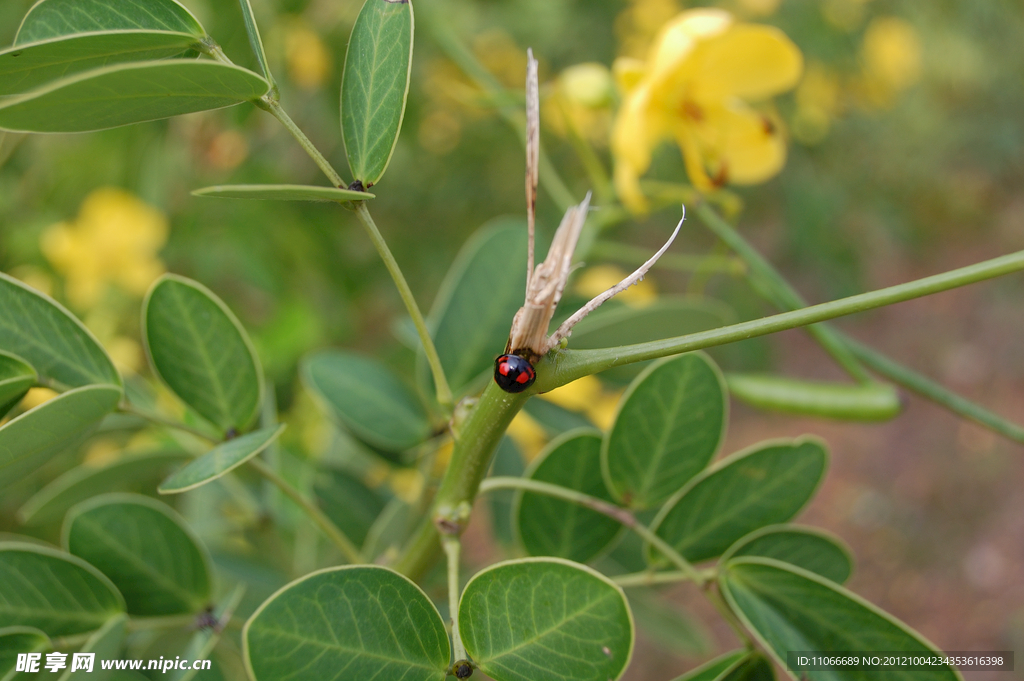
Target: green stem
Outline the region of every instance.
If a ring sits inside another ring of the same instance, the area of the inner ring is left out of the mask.
[[[682,571],[662,571],[646,570],[644,571],[616,576],[610,579],[623,588],[636,587],[644,587],[668,584],[673,584],[686,581],[693,581],[692,575]],[[715,574],[713,570],[698,573],[703,582],[713,578]]]
[[[879,375],[938,404],[954,413],[971,420],[1015,442],[1024,443],[1024,428],[965,398],[907,367],[837,331],[827,324],[812,327],[818,340],[830,345],[840,344],[858,360]],[[696,209],[702,220],[728,245],[746,261],[759,282],[758,291],[783,310],[797,309],[804,305],[803,299],[769,263],[728,223],[706,205],[699,205]]]
[[[118,405],[118,411],[140,418],[155,424],[185,432],[197,437],[213,443],[220,443],[222,440],[207,432],[202,431],[175,420],[139,408],[129,402],[125,401]]]
[[[470,509],[480,483],[486,474],[493,454],[511,421],[532,393],[509,394],[503,391],[492,381],[487,386],[472,411],[458,430],[451,458],[435,496],[431,512],[423,518],[393,568],[415,580],[422,577],[434,563],[439,554],[438,528],[443,527],[446,533],[456,535],[464,529]]]
[[[518,489],[562,499],[593,510],[617,521],[637,534],[666,557],[690,580],[700,584],[704,583],[705,577],[700,573],[682,556],[674,548],[637,520],[635,516],[627,510],[598,498],[567,488],[531,479],[499,476],[486,479],[478,487],[481,493],[498,489]]]
[[[453,401],[453,396],[446,378],[442,364],[424,318],[418,306],[411,290],[400,268],[373,220],[364,202],[359,202],[356,207],[356,213],[366,230],[391,276],[408,313],[412,319],[422,345],[435,382],[436,398],[439,404],[447,410],[451,408]]]
[[[270,113],[288,130],[300,145],[328,178],[335,187],[344,188],[348,186],[330,163],[313,144],[275,99],[267,97],[259,101],[257,105]]]
[[[882,354],[842,334],[844,341],[854,354],[873,371],[899,385],[924,397],[1013,441],[1024,444],[1024,428],[963,397],[954,393],[926,377],[894,361]]]
[[[453,660],[457,662],[469,659],[458,629],[458,614],[459,600],[461,592],[459,576],[460,544],[458,539],[447,535],[442,541],[447,558],[447,564],[449,608],[451,621],[451,630],[453,646]]]
[[[314,504],[308,500],[305,496],[258,458],[252,458],[247,462],[250,467],[274,485],[294,502],[310,517],[341,552],[349,563],[356,564],[364,562],[359,550],[349,538]]]
[[[702,202],[696,205],[695,210],[699,218],[712,232],[745,261],[757,283],[766,288],[765,292],[781,309],[792,310],[807,307],[806,302],[800,295],[733,227],[707,204]],[[833,329],[821,326],[810,326],[806,329],[818,342],[852,378],[863,383],[872,382],[870,376],[839,337]]]
[[[800,327],[843,316],[913,299],[1019,271],[1024,268],[1024,250],[1015,253],[925,278],[879,290],[768,317],[683,336],[633,345],[594,350],[565,350],[545,360],[555,365],[552,372],[539,373],[533,390],[539,392],[548,391],[582,377],[614,367],[720,345]]]

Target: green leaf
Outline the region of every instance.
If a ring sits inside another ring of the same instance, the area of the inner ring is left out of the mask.
[[[15,40],[15,46],[75,34],[105,31],[126,31],[141,30],[173,32],[190,34],[197,38],[205,38],[205,30],[187,9],[174,0],[40,0],[30,10],[23,20]]]
[[[38,378],[33,367],[17,356],[0,351],[0,419],[18,404],[31,387],[36,384]]]
[[[357,201],[375,198],[374,194],[330,187],[298,185],[271,185],[251,184],[249,185],[229,185],[213,186],[195,190],[191,193],[196,196],[232,199],[329,202],[342,202]]]
[[[622,590],[603,575],[585,566],[558,559],[534,558],[498,563],[476,574],[466,586],[459,604],[459,630],[469,655],[482,671],[497,681],[606,681],[618,679],[624,672],[632,655],[635,634],[633,620]]]
[[[328,471],[321,474],[313,487],[319,504],[331,520],[358,546],[362,546],[372,525],[384,510],[387,501],[382,495],[366,486],[361,480],[343,471]]]
[[[67,667],[57,681],[107,681],[113,674],[113,670],[104,670],[99,661],[119,658],[127,633],[128,616],[124,614],[120,614],[109,620],[98,630],[90,636],[79,652],[84,653],[93,653],[95,657],[92,670],[88,671],[81,669],[72,671],[72,661],[69,657]]]
[[[396,555],[409,536],[419,518],[410,505],[396,497],[391,499],[369,529],[363,545],[363,555],[369,559],[375,560],[383,556]]]
[[[727,653],[712,660],[698,667],[675,679],[674,681],[714,681],[722,674],[742,660],[747,656],[747,651],[741,649]]]
[[[787,413],[856,421],[875,421],[892,419],[899,414],[902,407],[898,391],[891,385],[879,383],[861,384],[849,384],[803,381],[771,375],[755,374],[726,374],[726,381],[731,395],[758,408]]]
[[[773,525],[755,531],[741,538],[724,553],[721,559],[723,563],[734,557],[747,556],[757,556],[775,559],[800,567],[842,585],[851,575],[853,568],[851,552],[839,538],[820,529],[790,525]]]
[[[349,162],[354,178],[368,188],[377,183],[385,172],[397,142],[404,114],[411,73],[413,45],[413,9],[410,0],[366,0],[352,29],[342,77],[341,96],[341,127]]]
[[[423,442],[430,434],[431,428],[425,408],[420,400],[404,382],[388,368],[376,360],[355,353],[327,350],[308,357],[302,362],[301,373],[304,384],[322,403],[329,413],[346,430],[369,445],[391,453],[402,452]]]
[[[0,427],[0,489],[18,481],[35,471],[52,457],[76,445],[99,424],[101,420],[117,406],[122,394],[120,388],[106,384],[79,388],[66,392],[19,416]]]
[[[824,443],[814,438],[804,437],[794,440],[766,441],[726,459],[693,480],[666,504],[655,520],[652,529],[689,561],[697,562],[719,556],[734,542],[750,532],[767,525],[786,522],[798,513],[811,498],[822,480],[827,466],[828,455]]]
[[[36,628],[20,626],[9,627],[0,628],[0,681],[11,681],[20,673],[16,671],[18,654],[44,652],[52,647],[49,639],[44,632]]]
[[[494,359],[501,354],[508,339],[512,318],[523,304],[526,278],[527,234],[525,221],[515,218],[500,218],[489,222],[474,234],[463,246],[442,283],[428,318],[440,359],[452,390],[457,394],[464,393],[476,385],[476,381],[493,373]],[[421,375],[427,375],[425,360],[421,364]]]
[[[71,635],[95,630],[125,609],[124,601],[114,584],[94,567],[79,558],[45,547],[17,542],[1,542],[0,547],[0,627],[19,626],[35,627],[52,637]]]
[[[666,295],[641,308],[624,306],[614,307],[605,306],[582,320],[573,330],[569,345],[574,349],[595,349],[621,346],[663,338],[674,337],[720,327],[735,320],[735,315],[727,306],[717,300],[696,296],[670,296]],[[603,372],[599,375],[601,379],[623,384],[628,383],[643,371],[651,362],[642,362],[614,368]]]
[[[576,504],[536,493],[518,491],[515,498],[513,515],[517,533],[528,554],[536,556],[553,556],[580,562],[589,562],[608,548],[623,528],[616,520]],[[570,432],[550,443],[533,463],[527,473],[528,478],[569,488],[612,502],[601,475],[600,456],[602,440],[600,432],[590,429]]]
[[[92,334],[67,310],[50,298],[32,289],[6,274],[0,273],[0,350],[16,355],[32,365],[42,379],[53,381],[68,387],[77,387],[99,383],[122,386],[122,380],[108,355]]]
[[[95,131],[201,111],[221,108],[259,99],[269,88],[269,84],[260,76],[242,68],[210,61],[166,60],[123,64],[92,70],[50,83],[44,87],[0,102],[0,129],[25,132],[78,132]]]
[[[832,582],[805,570],[770,558],[745,557],[733,559],[719,577],[719,587],[731,609],[785,669],[787,651],[814,651],[818,654],[851,651],[884,651],[918,653],[937,651],[935,647],[895,618]],[[817,681],[848,681],[867,679],[882,681],[903,681],[909,674],[897,667],[866,671],[840,668],[830,671],[801,671],[802,677]],[[912,672],[914,681],[957,681],[961,676],[949,667],[939,666]]]
[[[287,426],[283,424],[258,430],[248,434],[234,438],[221,444],[192,461],[166,479],[158,488],[159,494],[174,494],[189,491],[215,480],[259,454],[276,440]]]
[[[219,298],[197,282],[172,275],[165,275],[150,289],[143,306],[143,336],[148,356],[155,371],[168,387],[200,415],[226,432],[242,430],[251,423],[259,409],[263,393],[263,381],[259,361],[247,334],[235,316]]]
[[[171,469],[192,457],[178,450],[130,455],[103,466],[83,464],[64,473],[31,497],[18,511],[18,519],[25,525],[41,525],[60,518],[73,506],[100,493],[115,491],[152,491]]]
[[[123,62],[153,60],[179,55],[196,46],[197,38],[192,34],[157,31],[120,31],[82,34],[56,38],[12,47],[0,52],[0,95],[22,94],[52,81],[89,70]]]
[[[251,48],[255,56],[260,67],[261,72],[268,82],[274,85],[274,79],[270,70],[264,47],[251,5],[250,0],[239,0],[240,7]]]
[[[362,679],[401,679],[405,681],[443,681],[450,658],[450,647],[444,623],[430,599],[410,580],[389,569],[377,566],[345,566],[316,572],[285,586],[264,603],[248,621],[243,632],[244,655],[251,678],[257,681],[274,681],[299,675],[309,679]]]
[[[72,509],[66,518],[63,530],[63,544],[69,552],[89,562],[110,578],[124,596],[128,612],[133,615],[155,616],[198,612],[206,606],[210,597],[209,559],[198,539],[182,518],[168,506],[145,496],[130,494],[108,494],[98,496]]]
[[[723,439],[727,418],[727,403],[723,378],[714,363],[703,353],[692,353],[662,360],[645,370],[633,383],[623,398],[614,424],[605,441],[601,461],[605,481],[614,498],[627,506],[643,509],[658,506],[704,468],[714,455]]]

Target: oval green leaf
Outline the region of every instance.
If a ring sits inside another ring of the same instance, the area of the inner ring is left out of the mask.
[[[209,560],[198,539],[182,518],[168,506],[145,496],[130,494],[108,494],[99,496],[72,509],[66,518],[63,530],[63,544],[69,552],[89,562],[110,578],[125,598],[128,612],[133,615],[156,616],[199,612],[206,606],[210,597]]]
[[[178,451],[168,451],[130,455],[104,466],[82,465],[72,469],[54,480],[30,498],[18,511],[18,519],[25,525],[41,525],[61,518],[71,507],[100,493],[119,491],[151,491],[174,467],[191,458],[188,454]]]
[[[719,587],[731,609],[785,669],[787,651],[814,651],[818,654],[849,651],[886,651],[912,653],[935,652],[936,648],[904,624],[861,598],[826,579],[797,567],[768,558],[746,557],[733,559],[719,577]],[[811,681],[851,681],[865,678],[865,671],[840,667],[829,671],[801,671]],[[914,681],[957,681],[961,676],[950,667],[938,666],[913,672]],[[881,681],[901,681],[907,677],[907,672],[897,667],[871,670],[869,678]]]
[[[52,647],[49,639],[43,631],[32,627],[14,626],[0,628],[0,681],[10,681],[22,673],[16,672],[18,655],[26,653],[38,653],[46,651]]]
[[[350,167],[354,178],[368,188],[377,183],[385,172],[396,145],[405,111],[411,73],[414,23],[412,3],[408,0],[366,0],[352,29],[342,77],[341,96],[341,127]]]
[[[67,667],[57,681],[105,681],[113,676],[113,670],[104,670],[101,664],[96,664],[96,661],[115,659],[119,657],[127,635],[128,616],[123,613],[106,622],[101,628],[91,635],[78,652],[83,653],[91,653],[95,656],[92,670],[80,669],[73,671],[72,657],[68,659]]]
[[[458,614],[459,630],[468,653],[483,672],[497,681],[561,681],[568,678],[578,681],[607,681],[617,679],[624,673],[632,655],[635,634],[632,616],[622,590],[605,576],[585,566],[558,559],[534,558],[497,563],[475,575],[466,586],[460,601]]]
[[[298,185],[269,185],[251,184],[249,185],[229,185],[213,186],[195,190],[191,193],[196,196],[232,199],[327,202],[343,202],[357,201],[375,198],[374,194],[330,187]]]
[[[617,307],[605,306],[582,320],[574,329],[570,341],[570,346],[575,349],[598,349],[638,343],[657,339],[674,337],[716,328],[735,321],[735,315],[729,307],[717,300],[698,296],[677,296],[665,295],[650,304],[639,308],[622,305]],[[652,362],[644,362],[611,369],[598,374],[601,379],[621,384],[628,384]]]
[[[172,494],[185,492],[196,488],[215,480],[259,454],[276,440],[287,426],[283,424],[258,430],[223,443],[192,461],[166,479],[158,488],[159,494]]]
[[[331,520],[358,546],[362,546],[372,525],[384,510],[387,500],[375,490],[369,488],[359,479],[345,471],[324,471],[315,482],[314,490],[320,506]]]
[[[605,482],[615,499],[627,506],[644,510],[661,504],[704,468],[713,457],[723,439],[727,418],[727,403],[724,382],[718,369],[704,353],[691,353],[659,361],[643,372],[634,382],[623,398],[615,422],[604,443],[601,460]]]
[[[226,107],[257,100],[269,90],[269,84],[260,76],[242,68],[210,61],[166,60],[123,64],[93,70],[53,82],[42,88],[0,102],[0,129],[24,132],[81,132],[101,130],[189,113]]]
[[[512,218],[500,218],[489,222],[474,234],[463,246],[442,283],[428,318],[428,322],[446,376],[453,391],[457,394],[468,392],[483,376],[492,374],[494,360],[502,351],[508,338],[512,318],[523,304],[526,278],[527,234],[525,221]],[[427,376],[426,362],[421,360],[420,375]]]
[[[123,62],[153,60],[179,55],[196,46],[197,38],[192,34],[157,31],[122,31],[93,33],[56,38],[12,47],[0,52],[0,95],[22,94],[52,81],[89,70]]]
[[[677,677],[674,681],[715,681],[718,677],[744,659],[748,654],[746,650],[739,649],[722,655],[692,670],[681,676]]]
[[[250,675],[255,681],[276,681],[297,676],[310,679],[401,679],[405,681],[444,681],[451,654],[446,629],[437,609],[417,585],[392,570],[376,566],[346,566],[316,572],[285,586],[264,603],[248,621],[243,632],[244,656]]]
[[[301,371],[304,384],[322,403],[332,417],[346,430],[369,445],[391,453],[402,452],[423,442],[430,435],[430,424],[423,404],[407,385],[387,367],[374,359],[354,353],[330,350],[314,354],[303,361]]]
[[[262,75],[272,84],[274,84],[274,79],[270,70],[264,47],[251,5],[250,0],[240,0],[239,4],[241,9],[244,23],[251,47],[259,65]]]
[[[50,380],[67,387],[78,387],[93,384],[123,385],[121,378],[106,352],[95,338],[78,319],[55,301],[7,275],[0,272],[0,349],[18,356],[33,366],[41,378]]]
[[[200,415],[224,431],[244,429],[254,418],[262,401],[263,381],[259,361],[247,334],[237,319],[224,303],[208,289],[194,281],[172,275],[165,275],[150,289],[143,306],[143,337],[149,359],[156,373],[173,392]]]
[[[743,537],[730,547],[722,556],[722,561],[726,562],[734,557],[747,556],[756,556],[770,558],[794,565],[819,575],[841,585],[852,575],[853,565],[850,549],[837,537],[820,529],[791,525],[775,525],[762,528]]]
[[[888,420],[900,414],[902,406],[898,391],[891,385],[879,383],[861,384],[847,384],[803,381],[778,376],[758,374],[726,374],[726,381],[731,395],[753,406],[770,411],[854,421],[873,421]]]
[[[143,30],[185,33],[201,38],[206,35],[204,29],[190,12],[175,0],[40,0],[29,11],[23,20],[15,40],[15,46],[69,35],[102,31],[122,31]]]
[[[105,385],[78,388],[62,394],[17,417],[0,427],[0,489],[16,482],[32,473],[52,457],[76,445],[97,426],[104,417],[116,408],[122,394],[119,387]]]
[[[124,600],[114,585],[97,569],[79,558],[46,547],[16,542],[0,543],[0,627],[17,626],[35,627],[51,637],[71,635],[96,630],[109,620],[125,610]]]
[[[613,519],[582,506],[545,495],[519,491],[515,497],[513,514],[517,533],[523,546],[530,555],[559,557],[583,563],[588,562],[606,550],[620,533],[622,526]],[[550,443],[533,463],[527,474],[528,478],[569,488],[611,502],[611,498],[604,483],[600,469],[601,433],[593,430],[570,432]]]
[[[733,455],[694,479],[665,505],[653,523],[652,530],[692,563],[719,556],[734,542],[750,532],[765,526],[789,521],[811,498],[822,480],[827,466],[828,455],[824,442],[806,437],[790,441],[769,441]]]
[[[31,387],[36,384],[38,378],[33,367],[17,356],[0,351],[0,418],[7,414],[13,407],[17,405]]]

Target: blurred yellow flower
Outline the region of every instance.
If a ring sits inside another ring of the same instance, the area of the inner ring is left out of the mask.
[[[299,87],[306,90],[316,90],[326,82],[332,70],[332,56],[319,35],[308,27],[300,23],[296,23],[289,27],[285,35],[285,58],[290,79]]]
[[[680,146],[691,183],[704,192],[726,183],[751,184],[767,180],[783,168],[787,148],[776,119],[750,107],[748,103],[763,100],[792,88],[799,80],[803,64],[801,52],[784,33],[773,27],[734,22],[730,13],[715,8],[684,11],[661,29],[645,61],[620,57],[614,64],[616,78],[625,96],[612,132],[612,148],[616,163],[614,180],[621,199],[630,209],[639,212],[646,210],[646,201],[640,189],[639,178],[649,168],[653,150],[665,139],[672,138]]]
[[[772,15],[777,11],[782,0],[739,0],[739,7],[749,15],[762,17]]]
[[[629,5],[616,17],[615,30],[619,43],[619,55],[642,58],[653,39],[663,25],[679,13],[682,9],[679,0],[629,0]]]
[[[814,144],[824,139],[828,132],[832,121],[839,112],[841,87],[837,75],[825,65],[818,63],[810,63],[796,91],[797,110],[792,123],[792,132],[794,137],[805,144]]]
[[[542,426],[524,411],[520,411],[514,418],[507,429],[507,433],[519,448],[527,462],[532,461],[547,443],[547,435]]]
[[[113,284],[133,294],[142,295],[154,280],[164,272],[164,266],[156,255],[166,242],[168,231],[168,220],[162,213],[124,190],[113,188],[97,189],[85,198],[75,221],[55,224],[45,231],[41,240],[42,252],[56,270],[66,278],[66,296],[73,305],[84,308],[94,305],[109,284]]]
[[[861,57],[870,93],[879,97],[877,103],[884,105],[896,94],[910,87],[920,78],[922,61],[920,40],[914,27],[904,20],[894,17],[880,17],[871,21],[865,32],[861,49]]]
[[[611,73],[607,67],[598,63],[582,63],[567,68],[559,75],[545,101],[541,119],[557,133],[564,136],[571,130],[583,138],[597,145],[606,145],[611,122],[611,106],[614,94],[614,85]]]
[[[609,429],[613,423],[619,399],[618,394],[607,392],[604,388],[600,380],[593,376],[587,376],[573,382],[541,395],[542,398],[570,411],[585,414],[591,422],[600,429],[605,430]]]
[[[574,291],[584,298],[593,298],[626,278],[629,273],[614,265],[598,265],[586,269],[579,276],[574,285]],[[655,301],[657,297],[657,290],[652,280],[646,279],[639,283],[626,289],[616,296],[616,300],[632,307],[642,307]]]

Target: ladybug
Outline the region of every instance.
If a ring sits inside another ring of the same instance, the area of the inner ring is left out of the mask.
[[[502,390],[511,393],[519,393],[530,387],[536,379],[536,373],[531,363],[524,357],[514,354],[503,354],[495,360],[494,380]]]

